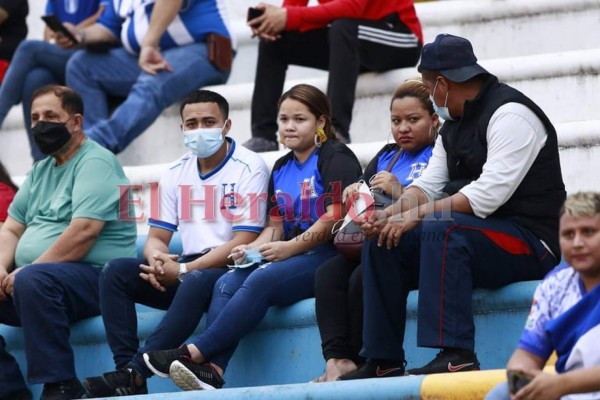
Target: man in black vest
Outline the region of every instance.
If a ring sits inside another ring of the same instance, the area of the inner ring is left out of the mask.
[[[438,355],[425,366],[408,370],[409,375],[479,370],[479,362],[474,351],[474,326],[471,305],[473,288],[498,288],[514,282],[541,279],[561,258],[558,243],[558,213],[566,195],[560,169],[556,131],[540,108],[519,91],[498,82],[497,78],[478,65],[469,40],[442,33],[434,41],[423,47],[419,69],[424,83],[430,90],[437,113],[445,120],[428,167],[419,179],[410,185],[397,203],[362,220],[363,231],[370,237],[363,251],[364,299],[365,311],[362,355],[369,361],[357,370],[341,377],[345,379],[398,376],[405,374],[404,337],[407,295],[410,290],[419,288],[417,344],[421,347],[440,348]]]

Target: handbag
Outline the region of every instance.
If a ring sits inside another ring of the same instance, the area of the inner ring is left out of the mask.
[[[344,224],[340,230],[334,235],[334,243],[339,253],[343,255],[347,260],[360,262],[362,248],[365,238],[361,229],[355,224],[350,222]],[[393,203],[394,199],[390,196],[385,195],[381,190],[370,190],[370,195],[373,200],[368,208],[355,216],[357,216],[369,210],[379,210],[384,209]],[[390,172],[399,158],[402,150],[399,150],[386,167],[386,171]],[[347,214],[346,218],[351,218]]]

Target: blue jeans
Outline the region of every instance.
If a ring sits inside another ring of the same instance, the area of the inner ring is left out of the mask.
[[[105,53],[96,53],[82,50],[77,52],[68,62],[66,80],[68,85],[78,92],[82,97],[85,105],[84,128],[88,136],[98,143],[116,153],[121,151],[147,128],[151,125],[164,109],[175,102],[181,100],[189,93],[203,86],[224,83],[230,74],[214,67],[207,59],[207,47],[204,42],[163,50],[162,55],[172,68],[173,72],[163,71],[153,75],[142,72],[138,65],[138,57],[128,53],[122,48],[113,49]],[[107,95],[126,97],[126,100],[109,115]]]
[[[107,340],[113,354],[115,364],[117,369],[130,365],[147,378],[153,374],[146,366],[142,357],[143,353],[148,351],[170,349],[181,345],[196,329],[204,312],[208,309],[215,282],[226,272],[227,268],[218,268],[189,271],[181,283],[168,287],[164,293],[153,288],[150,284],[139,277],[140,270],[139,265],[148,263],[144,259],[122,258],[108,262],[101,275],[100,284],[100,294],[102,315],[107,335]],[[140,349],[137,333],[137,318],[135,302],[167,311],[159,324]],[[186,262],[192,261],[194,258],[182,260]]]
[[[208,311],[206,331],[192,341],[202,352],[206,359],[225,369],[239,341],[260,323],[270,306],[287,306],[314,296],[314,276],[319,265],[337,253],[335,247],[328,243],[303,254],[278,262],[267,263],[257,267],[232,270],[220,278],[214,288],[213,298]]]
[[[17,274],[15,278],[13,301],[0,301],[0,322],[15,326],[22,326],[25,345],[25,351],[28,369],[28,381],[33,384],[40,383],[50,383],[76,378],[73,353],[69,341],[71,323],[86,318],[99,315],[98,280],[101,269],[88,264],[72,263],[43,263],[29,265]],[[0,395],[22,388],[23,381],[17,364],[6,351],[2,339],[0,349]]]
[[[365,358],[378,359],[404,360],[403,342],[406,318],[406,306],[408,291],[419,288],[417,342],[420,347],[474,349],[474,325],[471,305],[473,288],[496,289],[514,282],[541,279],[558,263],[536,236],[512,218],[479,218],[472,215],[453,213],[451,219],[445,218],[438,212],[410,232],[405,234],[397,247],[388,250],[384,247],[378,247],[376,241],[368,240],[362,252],[364,309],[363,347],[360,354]]]
[[[13,105],[22,104],[24,122],[31,148],[31,155],[35,161],[47,157],[39,149],[33,140],[31,129],[31,99],[34,91],[45,85],[54,83],[65,84],[65,71],[67,62],[74,51],[62,48],[44,41],[32,40],[24,40],[18,47],[12,59],[0,89],[0,126]]]
[[[507,382],[502,382],[494,387],[490,392],[486,395],[485,400],[510,400],[510,394],[509,396],[508,386]]]

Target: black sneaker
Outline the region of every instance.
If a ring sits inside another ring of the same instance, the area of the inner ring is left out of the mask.
[[[77,378],[73,378],[73,379],[65,381],[53,383],[45,383],[43,389],[40,400],[58,400],[81,399],[85,394],[85,390],[81,383]]]
[[[101,376],[87,378],[83,380],[83,385],[87,393],[87,398],[124,396],[142,394],[147,394],[148,392],[146,381],[136,372],[127,368],[119,370],[105,373]],[[140,377],[143,381],[143,384],[139,386],[136,385],[136,377]]]
[[[188,361],[182,360],[173,362],[170,367],[170,376],[174,383],[180,388],[187,391],[192,390],[209,390],[222,388],[225,382],[216,371],[213,366],[208,363],[198,364]]]
[[[419,368],[410,369],[406,372],[410,375],[421,375],[439,373],[474,371],[480,370],[480,364],[475,353],[469,350],[457,349],[442,349],[433,360],[424,366]]]
[[[259,137],[254,137],[243,143],[243,146],[254,152],[262,152],[275,151],[279,150],[279,146],[277,142],[265,138]]]
[[[401,362],[389,360],[374,360],[376,359],[368,361],[356,370],[343,375],[338,378],[338,380],[345,380],[364,379],[375,378],[398,377],[404,375],[406,362]]]
[[[192,362],[190,352],[185,344],[176,349],[168,350],[162,350],[150,351],[143,354],[143,358],[147,366],[152,372],[158,376],[165,378],[169,377],[169,369],[172,363],[178,360],[182,361],[183,360]]]

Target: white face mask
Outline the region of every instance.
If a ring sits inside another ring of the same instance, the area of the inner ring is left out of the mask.
[[[430,97],[435,113],[441,118],[447,121],[452,121],[454,120],[451,116],[448,109],[447,104],[448,97],[449,91],[447,91],[444,106],[442,107],[437,106],[434,99],[434,95],[439,81],[436,81],[436,85],[435,83],[433,94]]]
[[[338,230],[335,226],[331,229],[334,234],[339,230],[343,229],[357,217],[367,210],[374,203],[373,196],[369,187],[368,184],[363,181],[361,181],[358,189],[358,193],[355,198],[353,202],[348,204],[348,208],[347,213],[344,219],[342,224]]]
[[[199,158],[206,158],[211,156],[217,152],[225,141],[222,132],[224,126],[220,128],[200,128],[192,130],[183,131],[184,137],[184,146]]]

